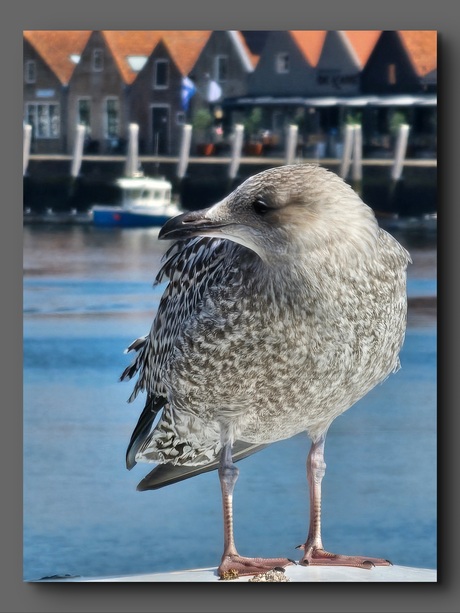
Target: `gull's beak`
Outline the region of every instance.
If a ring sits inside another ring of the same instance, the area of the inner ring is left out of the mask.
[[[174,217],[166,222],[162,227],[158,236],[159,239],[174,240],[189,238],[195,236],[208,236],[218,229],[223,227],[226,224],[218,223],[206,215],[211,210],[209,208],[196,211],[188,212]]]

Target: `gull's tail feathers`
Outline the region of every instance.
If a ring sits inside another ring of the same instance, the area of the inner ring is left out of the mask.
[[[137,485],[137,491],[155,490],[204,473],[217,469],[219,466],[219,457],[206,464],[198,466],[186,466],[167,464],[159,464]],[[233,446],[232,453],[232,457],[234,462],[241,460],[259,451],[268,446],[268,444],[257,444],[240,441],[236,441]]]
[[[166,399],[162,397],[154,396],[149,397],[131,437],[126,454],[126,467],[130,470],[135,466],[136,462],[135,458],[139,449],[146,439],[149,434],[156,416],[166,403]]]

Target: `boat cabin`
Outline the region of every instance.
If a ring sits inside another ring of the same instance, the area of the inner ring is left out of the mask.
[[[122,192],[122,208],[146,208],[166,206],[171,203],[171,185],[167,180],[145,177],[128,177],[117,180],[117,184],[120,188]]]

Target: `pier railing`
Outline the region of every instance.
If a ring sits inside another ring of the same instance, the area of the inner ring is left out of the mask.
[[[392,158],[363,158],[361,125],[346,125],[341,158],[329,157],[301,157],[296,155],[298,134],[297,126],[288,126],[284,155],[276,156],[271,155],[251,156],[243,156],[243,125],[237,124],[234,128],[230,155],[190,156],[192,126],[184,125],[179,155],[139,155],[137,146],[138,128],[137,124],[130,124],[129,129],[129,141],[126,155],[83,154],[82,126],[77,126],[77,136],[73,154],[30,154],[30,127],[24,126],[23,174],[26,174],[29,161],[68,161],[70,165],[69,172],[73,178],[78,176],[83,161],[103,163],[123,162],[127,173],[134,172],[143,163],[167,163],[176,165],[176,176],[183,179],[189,165],[197,164],[226,165],[228,169],[228,176],[233,179],[237,175],[240,165],[274,166],[298,162],[311,162],[338,167],[338,174],[345,179],[351,174],[354,181],[362,180],[362,166],[391,167],[391,178],[396,181],[401,178],[404,167],[437,168],[437,158],[428,159],[406,158],[409,129],[409,125],[400,125]]]

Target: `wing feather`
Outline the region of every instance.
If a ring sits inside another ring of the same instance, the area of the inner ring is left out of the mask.
[[[219,457],[204,465],[196,466],[188,466],[167,464],[159,464],[149,473],[144,477],[137,487],[138,491],[155,490],[204,473],[217,469],[219,466]],[[232,450],[232,457],[234,462],[241,460],[263,449],[269,445],[265,444],[257,444],[240,441],[235,441]]]
[[[149,434],[156,416],[166,403],[166,392],[162,380],[162,373],[171,358],[176,340],[188,318],[195,313],[206,294],[207,288],[218,281],[232,263],[239,246],[232,242],[220,239],[199,237],[174,243],[163,256],[162,266],[155,279],[155,286],[168,280],[149,334],[132,342],[125,352],[136,352],[134,360],[122,373],[120,380],[131,380],[137,373],[138,377],[128,402],[133,401],[140,391],[147,392],[146,404],[131,437],[126,456],[127,467],[131,468],[136,464],[135,455]]]
[[[136,426],[132,434],[126,453],[126,466],[130,471],[136,464],[136,454],[144,442],[147,438],[149,434],[156,416],[163,408],[166,402],[164,398],[160,396],[153,396],[149,395],[147,401]]]
[[[161,380],[161,373],[171,356],[175,342],[186,320],[195,312],[204,296],[208,287],[219,279],[223,270],[232,260],[232,253],[237,251],[238,245],[222,239],[199,237],[176,243],[167,251],[163,259],[163,264],[155,280],[155,285],[162,283],[165,279],[169,280],[161,299],[158,310],[149,334],[136,340],[128,347],[127,351],[136,351],[136,357],[121,375],[121,380],[130,380],[137,372],[138,378],[129,400],[133,401],[140,391],[146,391],[152,394],[165,396],[166,392]]]

